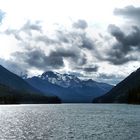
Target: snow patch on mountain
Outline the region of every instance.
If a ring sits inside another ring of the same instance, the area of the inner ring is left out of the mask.
[[[74,75],[68,74],[61,74],[56,72],[48,71],[46,72],[45,72],[41,75],[37,77],[41,78],[42,80],[46,80],[51,83],[54,84],[58,85],[62,87],[69,87],[78,85],[81,81],[79,78]]]

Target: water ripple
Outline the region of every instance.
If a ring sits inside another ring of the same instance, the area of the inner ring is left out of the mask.
[[[140,139],[139,131],[140,133],[140,111],[139,106],[131,105],[118,105],[112,104],[114,105],[105,104],[107,105],[99,104],[72,104],[74,105],[66,104],[61,104],[59,105],[14,105],[12,106],[8,105],[4,106],[0,106],[0,140],[106,140],[129,140],[127,139],[136,140]]]

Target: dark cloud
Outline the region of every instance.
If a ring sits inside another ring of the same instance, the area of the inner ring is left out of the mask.
[[[86,64],[87,60],[85,56],[81,53],[76,50],[75,51],[71,50],[68,50],[60,48],[60,49],[53,51],[51,51],[49,55],[46,55],[44,51],[40,49],[34,48],[36,49],[27,49],[26,51],[22,52],[17,52],[13,53],[12,58],[15,60],[16,64],[22,65],[22,67],[24,67],[26,69],[33,68],[31,67],[46,71],[47,70],[52,70],[59,69],[65,66],[64,61],[64,59],[67,59],[73,68],[78,65],[81,66]]]
[[[140,24],[140,7],[135,7],[131,5],[132,6],[127,6],[127,7],[120,9],[122,8],[117,8],[114,10],[114,14],[117,15],[122,16],[126,18],[132,19],[139,22]]]
[[[87,22],[84,20],[80,20],[82,19],[78,20],[77,22],[73,23],[73,27],[79,29],[86,29],[88,26]]]
[[[69,37],[70,36],[69,33],[68,33],[64,31],[57,30],[56,33],[57,37],[59,41],[65,43],[69,43],[70,42]]]
[[[19,63],[23,61],[25,63],[29,66],[27,67],[34,67],[41,70],[56,69],[58,69],[64,66],[63,58],[58,56],[56,58],[55,56],[51,54],[48,56],[45,54],[43,50],[39,49],[32,49],[34,50],[30,50],[23,52],[17,52],[13,54],[13,56],[16,60],[16,58],[20,61]]]
[[[54,70],[59,69],[65,67],[65,63],[63,62],[68,62],[69,67],[74,70],[78,66],[84,67],[88,62],[87,59],[86,49],[91,50],[94,48],[94,43],[91,38],[87,35],[85,31],[69,30],[57,30],[55,35],[52,38],[48,36],[43,32],[39,22],[35,22],[27,21],[21,28],[17,29],[6,29],[5,34],[9,35],[13,35],[19,42],[20,40],[19,45],[25,46],[23,48],[23,52],[16,52],[12,55],[12,59],[14,59],[16,63],[23,67],[25,69],[29,70],[30,68],[34,68],[46,71],[47,70]],[[95,68],[85,68],[84,72],[85,71],[94,71],[97,69]],[[45,53],[45,49],[46,51],[48,47],[48,49],[49,54],[47,56]],[[34,34],[34,32],[32,31],[39,32]],[[54,46],[51,49],[50,45]],[[43,42],[46,45],[42,45]]]
[[[5,11],[4,13],[1,9],[0,12],[0,23],[1,23],[5,15]]]
[[[118,50],[114,50],[114,48],[108,53],[108,57],[104,60],[106,60],[115,65],[121,65],[126,63],[130,61],[135,61],[138,59],[129,55],[128,56],[122,53],[121,53],[119,49]]]
[[[106,82],[111,84],[116,85],[117,84],[125,78],[125,77],[120,75],[114,74],[113,74],[99,73],[97,78],[101,81],[105,82],[106,84]]]
[[[74,48],[71,48],[71,50],[69,49],[58,49],[54,51],[53,51],[49,54],[54,57],[62,57],[64,59],[68,59],[70,62],[72,67],[73,64],[74,65],[83,65],[87,63],[87,59],[85,55],[84,54],[79,51],[81,50],[76,49],[73,51]]]
[[[74,69],[79,72],[85,72],[83,73],[88,74],[89,72],[89,74],[93,73],[98,72],[99,66],[97,65],[93,65],[85,64],[87,65],[79,66],[81,65],[76,65]]]
[[[123,31],[122,32],[120,28],[115,25],[109,25],[108,30],[109,28],[109,31],[112,35],[113,36],[115,37],[117,41],[123,45],[124,52],[125,51],[127,52],[130,51],[132,48],[133,47],[139,48],[140,42],[140,29],[136,26],[132,26],[131,31],[129,34],[125,34]]]
[[[122,41],[124,38],[124,34],[119,27],[115,26],[117,25],[110,24],[108,27],[108,31],[112,34],[110,35],[114,36],[118,41]]]
[[[81,43],[83,44],[79,45],[81,48],[86,48],[90,50],[94,49],[94,44],[93,40],[87,37],[86,34],[83,34],[79,37],[81,37]]]
[[[53,55],[55,57],[59,57],[59,56],[67,58],[70,57],[74,58],[78,56],[78,54],[75,54],[77,53],[72,50],[60,49],[59,49],[55,51],[50,52],[52,53],[50,54]]]
[[[9,35],[13,35],[19,42],[19,46],[24,46],[22,52],[16,51],[18,52],[13,53],[12,58],[15,62],[18,65],[24,69],[26,69],[29,71],[33,68],[40,70],[46,71],[47,70],[57,70],[63,68],[64,69],[66,62],[70,69],[71,70],[78,70],[77,67],[80,67],[79,71],[87,72],[91,73],[92,72],[96,72],[99,68],[95,66],[89,67],[87,67],[89,62],[88,61],[88,57],[86,52],[87,50],[91,51],[94,50],[95,44],[94,40],[90,37],[88,35],[85,31],[86,30],[78,30],[74,28],[71,30],[58,30],[54,32],[56,33],[54,36],[50,37],[42,31],[42,27],[40,26],[40,22],[35,22],[27,21],[21,28],[17,29],[6,29],[5,34]],[[85,21],[79,20],[77,25],[77,28],[81,28],[83,29],[87,27],[87,25]],[[50,53],[46,55],[45,51],[49,52]]]
[[[89,73],[93,72],[97,72],[98,70],[98,66],[93,66],[95,67],[86,67],[83,69],[85,72],[89,72]]]
[[[117,42],[113,44],[112,48],[113,48],[112,52],[109,52],[110,57],[108,59],[114,64],[123,64],[129,61],[134,61],[139,60],[139,56],[132,56],[131,53],[135,51],[135,52],[139,52],[140,50],[140,30],[139,26],[140,20],[140,7],[135,7],[131,5],[124,8],[117,8],[114,10],[114,14],[120,16],[124,17],[125,18],[130,20],[132,25],[138,25],[136,26],[132,26],[130,30],[127,31],[127,33],[125,33],[118,27],[114,25],[110,25],[108,29],[111,34],[117,41]]]
[[[129,54],[132,53],[134,51],[139,51],[140,49],[140,30],[137,26],[133,26],[131,29],[131,32],[126,34],[126,33],[123,32],[120,28],[115,25],[109,25],[108,29],[110,33],[116,40],[116,41],[113,45],[111,50],[108,53],[108,57],[109,58],[105,59],[116,65],[120,65],[130,61],[137,60],[138,58],[138,56],[135,56],[135,57]]]
[[[69,31],[70,32],[57,31],[58,42],[60,41],[59,45],[61,43],[70,44],[74,46],[78,47],[82,49],[85,48],[89,50],[95,49],[94,48],[94,40],[89,37],[88,36],[85,32]]]
[[[69,71],[71,72],[67,72],[69,73],[67,74],[74,75],[80,78],[80,77],[84,77],[84,75],[79,72]]]

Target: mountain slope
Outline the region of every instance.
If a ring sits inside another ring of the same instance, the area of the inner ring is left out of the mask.
[[[37,94],[33,94],[26,92],[19,91],[11,88],[7,86],[0,84],[0,104],[18,104],[25,103],[23,104],[28,103],[28,104],[31,103],[37,103],[35,104],[42,103],[60,103],[60,100],[56,97],[48,97],[43,95]]]
[[[140,90],[140,68],[138,69],[134,72],[130,74],[130,75],[117,85],[110,91],[106,94],[100,97],[93,100],[94,103],[126,103],[135,102],[136,99],[138,103],[139,101],[140,103],[140,96],[139,98],[140,94],[139,96]],[[131,98],[133,97],[134,99],[132,100]]]
[[[92,99],[96,97],[100,96],[104,94],[112,88],[112,86],[104,83],[99,83],[92,80],[88,80],[84,81],[73,75],[67,74],[62,74],[49,71],[48,71],[39,76],[34,77],[26,79],[26,81],[34,87],[43,92],[45,92],[47,91],[53,95],[58,96],[62,101],[62,102],[81,103],[87,103],[92,102]]]
[[[60,101],[56,96],[54,97],[49,97],[45,95],[40,91],[33,87],[24,80],[18,76],[9,71],[0,65],[0,102],[9,102],[9,103],[13,101],[14,99],[15,103],[46,103],[55,102],[60,102]]]
[[[2,66],[0,64],[0,84],[6,85],[7,86],[12,87],[12,89],[24,91],[24,90],[30,92],[40,92],[26,82],[21,78],[15,74],[9,71]]]

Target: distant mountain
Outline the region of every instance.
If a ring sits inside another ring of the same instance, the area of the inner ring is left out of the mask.
[[[92,102],[92,99],[100,96],[104,94],[109,91],[112,87],[113,86],[104,83],[100,83],[92,80],[91,79],[87,80],[82,80],[75,76],[70,74],[61,74],[56,72],[48,71],[39,76],[35,76],[31,78],[26,79],[26,81],[34,87],[36,87],[36,88],[44,93],[47,91],[52,95],[58,96],[62,101],[62,102],[79,103],[87,103]]]
[[[78,84],[82,81],[74,75],[66,74],[61,74],[56,72],[48,71],[46,72],[45,72],[40,76],[39,76],[42,80],[46,80],[51,83],[65,88],[66,86],[66,88],[69,87],[78,86]]]
[[[28,103],[43,103],[54,102],[53,99],[56,101],[56,96],[54,97],[49,97],[45,95],[43,95],[43,93],[37,89],[33,87],[24,80],[18,76],[9,71],[2,66],[0,64],[0,103],[3,102],[10,102],[8,103],[15,101],[15,103]],[[60,101],[61,100],[57,101],[60,102]]]
[[[93,103],[140,103],[140,68],[138,69],[132,73],[126,78],[121,82],[118,84],[111,90],[106,94],[100,97],[93,100]]]

